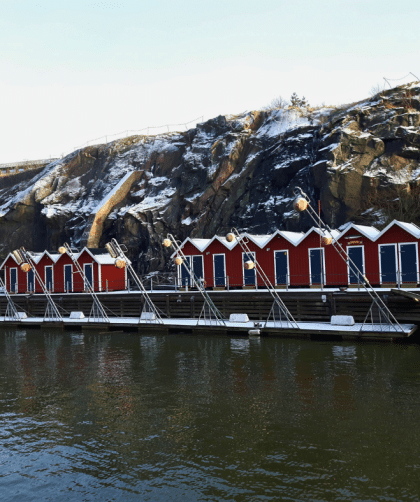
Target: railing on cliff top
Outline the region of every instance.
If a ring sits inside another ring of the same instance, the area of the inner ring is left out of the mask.
[[[154,130],[161,129],[160,134],[169,133],[176,133],[181,131],[177,130],[171,130],[171,128],[177,128],[183,126],[187,131],[189,125],[199,121],[204,122],[204,116],[202,116],[185,123],[173,124],[168,124],[160,126],[148,126],[139,130],[127,130],[120,133],[109,135],[104,135],[98,138],[89,141],[78,147],[74,147],[74,149],[65,153],[62,153],[59,158],[52,158],[43,160],[31,161],[30,160],[24,161],[0,164],[0,169],[13,168],[27,166],[46,165],[51,162],[61,159],[74,152],[83,148],[100,144],[107,144],[112,141],[119,139],[123,139],[141,133],[146,136],[155,136],[160,133],[150,134],[150,130]]]
[[[39,166],[46,165],[54,161],[58,160],[58,158],[48,158],[50,159],[34,160],[26,160],[17,162],[7,163],[1,163],[0,165],[0,169],[15,168],[23,167],[28,166]]]

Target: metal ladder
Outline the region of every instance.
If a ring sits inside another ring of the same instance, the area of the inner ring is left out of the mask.
[[[144,301],[144,307],[141,315],[139,321],[154,322],[164,324],[160,313],[158,309],[154,304],[146,290],[142,282],[135,271],[126,255],[127,249],[124,245],[120,245],[114,237],[110,242],[105,245],[105,246],[112,258],[118,259],[119,258],[125,261],[125,265],[131,276],[142,294]],[[153,314],[150,316],[144,314],[146,314]]]
[[[284,315],[287,324],[288,324],[295,329],[300,329],[299,326],[271,283],[268,277],[260,265],[255,257],[253,261],[257,273],[270,293],[273,299],[273,304],[268,317],[265,323],[266,327],[272,315],[275,323],[276,323],[276,310],[278,310],[280,323],[282,323],[281,315]],[[240,234],[236,228],[233,228],[232,231],[241,248],[246,255],[250,257],[253,255],[248,246],[248,240],[246,236]]]
[[[190,277],[193,284],[201,294],[204,300],[204,305],[197,324],[198,324],[202,318],[205,322],[209,321],[209,322],[213,321],[224,326],[226,321],[223,315],[217,308],[207,292],[193,271],[192,267],[189,263],[175,238],[170,233],[166,237],[175,248],[177,256],[179,256],[182,260],[182,264],[186,269]]]
[[[64,243],[59,250],[64,255],[64,249],[71,259],[77,270],[84,282],[84,288],[88,290],[89,294],[92,296],[93,302],[91,310],[89,317],[89,322],[104,322],[109,323],[110,321],[106,313],[104,308],[96,294],[92,286],[87,278],[74,253],[71,247],[68,243]]]
[[[2,279],[0,277],[0,286],[4,292],[7,299],[7,305],[5,315],[4,317],[4,321],[9,321],[13,320],[20,321],[20,317],[15,304],[11,298],[11,297]]]
[[[333,239],[331,244],[348,266],[350,271],[356,276],[365,279],[362,283],[364,290],[368,293],[372,300],[371,306],[362,324],[360,331],[364,331],[369,315],[371,318],[371,324],[374,324],[372,316],[372,309],[377,307],[381,321],[380,326],[388,325],[388,328],[405,333],[403,328],[378,294],[371,285],[368,279],[362,273],[340,243],[334,239]],[[332,229],[324,222],[311,205],[309,196],[299,187],[294,190],[295,196],[301,197],[307,201],[307,212],[316,225],[323,233],[328,232],[332,236]],[[382,323],[382,319],[384,319],[384,323]]]
[[[47,305],[43,320],[46,321],[59,322],[63,322],[63,319],[59,311],[57,306],[53,300],[50,293],[46,287],[44,282],[40,276],[35,266],[35,264],[29,252],[22,246],[20,249],[13,252],[14,256],[17,258],[19,257],[21,261],[19,265],[24,262],[28,263],[30,265],[36,279],[40,285],[47,299]]]

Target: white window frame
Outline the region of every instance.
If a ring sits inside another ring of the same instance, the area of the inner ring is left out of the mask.
[[[321,274],[322,286],[326,285],[326,276],[325,255],[325,251],[323,247],[319,247],[315,248],[308,248],[309,273],[310,285],[313,286],[312,281],[311,260],[311,256],[310,254],[311,250],[321,250],[322,258],[322,263],[323,271],[322,269]]]
[[[401,246],[404,245],[415,245],[416,253],[416,275],[417,281],[415,282],[419,283],[419,267],[418,246],[418,242],[401,242],[403,243],[398,243],[398,267],[397,272],[400,279],[400,283],[403,284],[402,271],[401,262],[402,264],[401,255]]]
[[[66,288],[67,288],[66,279],[66,275],[65,271],[66,267],[70,267],[71,273],[71,288],[70,292],[74,292],[73,291],[73,264],[65,264],[63,267],[63,272],[64,286],[64,290],[65,292],[69,292]]]
[[[243,282],[243,286],[251,286],[245,284],[245,273],[244,262],[245,264],[244,258],[245,254],[247,256],[252,255],[254,263],[255,263],[256,259],[256,252],[254,251],[250,251],[249,253],[247,252],[242,252],[242,262]],[[254,279],[255,277],[254,283],[254,287],[258,286],[257,285],[257,276],[256,269],[254,266]]]
[[[277,284],[277,276],[276,257],[276,253],[286,253],[287,259],[287,277],[286,284],[290,286],[290,277],[289,258],[289,250],[285,249],[283,250],[275,250],[273,254],[274,262],[274,269],[275,273],[274,280],[276,286],[281,285],[283,284]]]
[[[16,271],[16,281],[18,282],[15,282],[14,286],[16,286],[16,290],[13,291],[14,293],[18,293],[19,289],[18,278],[18,268],[16,267],[10,267],[9,272],[9,278],[10,288],[10,292],[12,292],[12,276],[11,278],[12,273],[12,269]]]
[[[44,281],[45,287],[49,292],[47,281],[47,268],[51,268],[52,272],[51,277],[52,277],[51,281],[52,281],[51,287],[52,285],[51,292],[54,292],[54,269],[53,265],[45,265],[44,268]]]
[[[213,253],[213,283],[214,287],[219,287],[217,286],[216,285],[215,264],[215,262],[214,258],[217,256],[221,256],[223,257],[224,267],[224,279],[223,277],[224,282],[223,286],[218,286],[221,287],[226,287],[227,280],[226,271],[226,257],[225,253],[215,253],[214,255]]]
[[[365,277],[366,275],[365,255],[364,250],[364,245],[362,244],[360,245],[355,245],[347,246],[346,249],[346,253],[348,257],[349,255],[349,249],[354,248],[362,248],[362,261],[363,267],[362,276]],[[347,258],[347,267],[348,280],[347,282],[349,286],[350,284],[350,272],[349,261]]]
[[[91,266],[92,268],[92,282],[91,287],[93,291],[95,291],[94,286],[94,268],[93,263],[84,263],[83,265],[84,283],[84,289],[87,289],[87,285],[86,268],[87,266]]]
[[[382,276],[381,255],[381,248],[384,246],[394,246],[395,263],[396,271],[396,282],[398,282],[399,274],[399,269],[397,244],[395,243],[387,243],[385,244],[379,244],[378,247],[378,251],[379,269],[379,273],[380,285],[382,285]]]

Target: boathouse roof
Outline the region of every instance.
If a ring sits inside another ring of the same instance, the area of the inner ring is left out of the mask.
[[[397,220],[394,220],[381,231],[374,227],[350,223],[342,227],[341,231],[338,230],[324,231],[316,227],[311,227],[306,233],[278,230],[272,234],[268,235],[258,235],[245,232],[240,234],[247,236],[246,237],[262,249],[276,236],[281,236],[295,246],[297,246],[309,235],[313,232],[317,233],[321,236],[330,236],[336,241],[351,231],[357,232],[367,238],[374,242],[387,232],[392,226],[397,225],[416,238],[420,238],[420,227],[412,223],[401,222]],[[223,244],[227,249],[232,250],[238,243],[236,240],[232,242],[228,242],[224,236],[219,236],[215,235],[211,239],[195,238],[191,238],[187,237],[182,243],[180,247],[184,247],[187,242],[193,244],[200,252],[204,252],[213,241],[217,240]],[[175,251],[171,256],[177,255]]]

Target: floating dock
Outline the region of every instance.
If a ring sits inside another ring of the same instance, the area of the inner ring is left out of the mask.
[[[298,329],[285,322],[266,322],[272,305],[272,298],[267,290],[212,291],[210,295],[216,306],[223,312],[227,319],[233,313],[246,313],[250,320],[245,323],[237,323],[226,321],[222,324],[212,321],[198,320],[203,304],[200,293],[196,291],[158,291],[149,293],[155,305],[169,317],[162,317],[162,323],[138,320],[142,309],[142,296],[140,292],[106,293],[98,293],[100,300],[110,313],[108,322],[88,321],[93,299],[88,294],[52,294],[53,299],[63,312],[69,312],[63,316],[63,322],[43,321],[47,301],[44,295],[12,295],[13,301],[19,310],[27,312],[28,318],[17,321],[4,320],[4,316],[0,318],[1,325],[38,328],[48,326],[69,330],[93,330],[101,332],[121,331],[143,333],[164,333],[209,334],[222,335],[227,334],[249,336],[249,331],[260,330],[260,336],[277,336],[307,338],[321,337],[348,340],[370,339],[377,340],[390,340],[410,337],[416,330],[420,320],[420,305],[411,295],[407,296],[384,289],[378,291],[400,324],[402,331],[380,323],[361,326],[371,304],[371,298],[363,291],[352,290],[342,291],[338,290],[279,290],[280,296],[295,318]],[[330,320],[332,315],[352,315],[356,323],[352,326],[331,325]],[[68,319],[71,311],[84,312],[85,319]],[[5,297],[0,297],[0,312],[5,313],[7,302]]]
[[[252,331],[259,331],[254,335],[270,336],[288,336],[308,338],[321,335],[333,337],[340,337],[347,340],[354,340],[362,338],[377,339],[388,339],[407,338],[417,329],[417,325],[407,324],[400,324],[401,329],[381,324],[368,324],[356,323],[350,326],[344,326],[334,325],[328,322],[298,322],[296,328],[288,323],[257,321],[251,321],[242,323],[226,321],[220,323],[216,321],[184,319],[164,319],[162,323],[147,321],[139,321],[139,318],[110,318],[108,322],[93,321],[87,318],[81,319],[63,318],[62,322],[49,321],[42,318],[26,318],[19,321],[6,320],[0,316],[0,321],[3,326],[26,327],[31,328],[52,327],[65,329],[90,330],[97,330],[105,332],[119,331],[146,333],[157,332],[167,334],[175,333],[194,334],[225,334],[248,335],[252,336]]]

